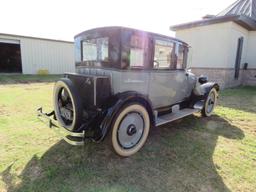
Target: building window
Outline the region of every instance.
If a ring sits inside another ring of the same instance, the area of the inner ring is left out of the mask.
[[[235,73],[234,78],[237,79],[239,78],[240,67],[242,55],[243,49],[243,45],[244,37],[240,37],[238,40],[237,49],[236,58],[235,69]]]
[[[175,46],[173,42],[171,42],[160,40],[155,40],[154,59],[154,69],[176,69],[177,57],[175,53]]]

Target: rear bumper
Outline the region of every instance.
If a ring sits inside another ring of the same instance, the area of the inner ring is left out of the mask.
[[[49,113],[47,113],[43,112],[43,110],[41,106],[38,110],[37,108],[37,115],[39,119],[47,124],[48,124],[49,128],[51,128],[59,135],[68,143],[72,145],[84,145],[85,141],[85,133],[84,131],[80,132],[73,132],[68,130],[59,124],[55,116],[55,112],[53,111]]]

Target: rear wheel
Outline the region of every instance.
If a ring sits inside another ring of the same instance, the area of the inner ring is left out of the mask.
[[[127,157],[132,155],[141,149],[144,144],[145,143],[149,133],[150,125],[150,120],[149,115],[145,107],[139,104],[130,104],[128,105],[127,105],[122,109],[120,111],[117,115],[113,123],[111,139],[113,148],[116,153],[121,156]]]
[[[57,119],[60,125],[67,129],[71,131],[75,131],[81,126],[82,118],[82,106],[81,99],[73,83],[70,79],[66,78],[62,78],[55,84],[53,97],[55,113]]]
[[[209,93],[207,97],[203,108],[202,111],[201,110],[203,116],[206,117],[207,117],[211,116],[217,103],[217,96],[218,94],[216,89],[214,88],[212,88]]]

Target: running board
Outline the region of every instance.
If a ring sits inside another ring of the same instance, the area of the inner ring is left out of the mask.
[[[173,113],[168,114],[157,117],[156,122],[156,126],[159,126],[176,120],[192,114],[200,111],[200,109],[196,109],[186,108],[181,110],[180,110]]]

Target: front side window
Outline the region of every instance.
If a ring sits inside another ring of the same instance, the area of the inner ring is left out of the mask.
[[[103,38],[89,39],[82,41],[82,61],[90,61],[103,62],[101,61],[108,62],[109,60],[109,56],[108,43],[109,45],[108,38]]]
[[[175,69],[176,67],[176,61],[175,46],[173,42],[166,41],[162,40],[155,40],[154,57],[154,68],[157,69]]]

